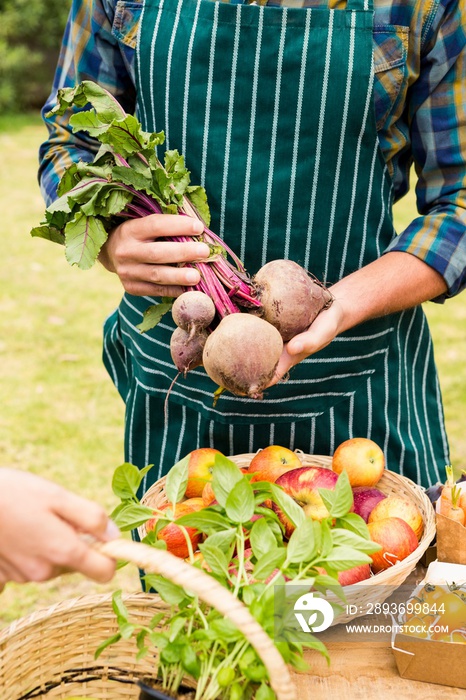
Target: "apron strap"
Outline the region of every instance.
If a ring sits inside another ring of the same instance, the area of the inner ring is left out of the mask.
[[[358,10],[373,11],[373,0],[348,0],[346,10]]]

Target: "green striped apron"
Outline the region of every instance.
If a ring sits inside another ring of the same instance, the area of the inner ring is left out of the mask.
[[[146,130],[165,131],[165,147],[183,152],[193,182],[205,186],[212,214],[212,226],[240,256],[250,274],[274,258],[292,258],[329,285],[380,256],[395,234],[392,218],[393,187],[378,141],[373,103],[372,25],[373,9],[370,0],[349,0],[346,9],[269,7],[202,0],[146,0],[143,5],[136,61],[138,114]],[[383,448],[389,468],[427,486],[441,477],[448,455],[441,398],[428,326],[421,307],[361,324],[335,339],[330,345],[293,368],[289,380],[266,391],[262,402],[223,393],[214,406],[214,384],[200,367],[174,383],[164,412],[165,398],[176,372],[168,350],[173,321],[165,316],[156,328],[142,336],[137,329],[145,307],[160,300],[125,295],[118,310],[105,323],[104,361],[126,404],[126,460],[138,465],[155,464],[141,489],[163,474],[183,455],[200,446],[214,446],[226,454],[252,452],[273,442],[310,453],[331,455],[338,444],[350,437],[369,436]]]

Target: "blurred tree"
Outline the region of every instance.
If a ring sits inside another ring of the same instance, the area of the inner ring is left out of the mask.
[[[50,90],[61,41],[71,0],[0,0],[0,111],[12,112],[27,109],[37,109],[43,104]]]

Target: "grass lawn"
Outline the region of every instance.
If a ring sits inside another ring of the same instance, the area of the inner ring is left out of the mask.
[[[0,149],[3,157],[0,175],[0,195],[2,202],[2,255],[0,313],[0,359],[2,371],[0,385],[0,452],[2,465],[32,471],[48,477],[85,496],[98,500],[110,511],[116,503],[109,487],[113,469],[123,461],[123,405],[101,363],[101,330],[104,319],[118,303],[121,293],[120,281],[97,266],[86,273],[72,268],[66,263],[62,248],[29,236],[29,229],[42,219],[44,206],[36,181],[37,149],[45,133],[37,117],[16,119],[6,116],[0,120]],[[445,305],[427,304],[426,309],[433,332],[444,400],[453,466],[466,468],[466,434],[463,417],[466,412],[466,365],[464,359],[466,340],[466,308],[463,297],[457,297]],[[18,585],[9,583],[0,597],[0,626],[41,607],[81,594],[114,589],[137,590],[138,584],[137,571],[124,567],[110,584],[101,586],[73,574],[48,583]],[[412,197],[407,197],[397,207],[397,225],[399,229],[415,215]]]

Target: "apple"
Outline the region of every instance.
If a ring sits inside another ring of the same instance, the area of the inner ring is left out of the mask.
[[[205,507],[212,505],[216,503],[216,498],[212,487],[211,482],[207,482],[204,487],[202,491],[202,499]]]
[[[334,453],[332,460],[332,470],[339,475],[344,469],[347,473],[352,487],[363,486],[375,486],[382,476],[385,468],[385,460],[383,451],[375,442],[367,438],[358,437],[349,439],[339,444]]]
[[[347,570],[341,571],[338,572],[338,580],[341,586],[345,586],[352,585],[361,581],[369,579],[371,576],[371,569],[370,564],[363,564],[351,568]]]
[[[396,517],[389,517],[368,523],[368,527],[371,539],[375,542],[381,545],[382,549],[370,555],[372,559],[372,563],[371,568],[375,574],[391,567],[411,554],[418,547],[418,541],[413,529],[403,519]]]
[[[262,481],[275,482],[277,478],[286,472],[303,466],[300,458],[297,453],[285,447],[277,445],[271,445],[257,452],[252,459],[248,467],[248,472],[254,475],[251,481],[253,482]]]
[[[330,515],[319,493],[320,487],[333,490],[338,479],[338,475],[330,469],[314,466],[296,468],[286,472],[276,479],[276,483],[302,507],[306,516],[319,521]],[[286,538],[290,537],[295,527],[277,505],[273,502],[273,508],[285,528]]]
[[[396,517],[400,518],[409,524],[415,533],[418,540],[421,538],[424,526],[422,515],[416,505],[411,501],[405,498],[400,497],[396,495],[389,495],[374,507],[369,516],[368,522],[373,522],[385,518],[392,517]]]
[[[359,486],[353,488],[353,501],[354,499],[353,512],[354,512],[362,517],[366,523],[373,508],[382,500],[386,498],[386,494],[374,487]]]
[[[219,450],[212,448],[207,447],[203,448],[199,448],[189,453],[188,472],[188,480],[185,494],[186,498],[201,497],[205,484],[212,480],[212,469],[214,465],[216,455],[222,454]]]
[[[343,571],[339,571],[337,575],[338,581],[342,587],[343,586],[352,585],[360,581],[369,579],[371,576],[371,569],[370,564],[362,564]],[[327,571],[322,567],[316,567],[320,574],[327,575]]]
[[[185,558],[189,556],[189,548],[183,530],[174,522],[170,522],[161,529],[157,535],[157,540],[164,540],[167,545],[167,550],[176,556],[181,558]],[[175,505],[175,519],[200,510],[205,506],[201,498],[192,498]],[[160,507],[154,518],[151,518],[146,524],[146,531],[148,532],[155,529],[157,521],[164,518],[163,511],[169,508],[172,509],[172,504],[168,503]],[[201,539],[202,535],[198,532],[196,528],[185,527],[194,550],[196,550]]]
[[[212,505],[216,505],[217,501],[210,480],[205,485],[202,491],[202,495],[201,496],[205,507]],[[248,468],[243,467],[239,470],[244,474],[248,473]]]

